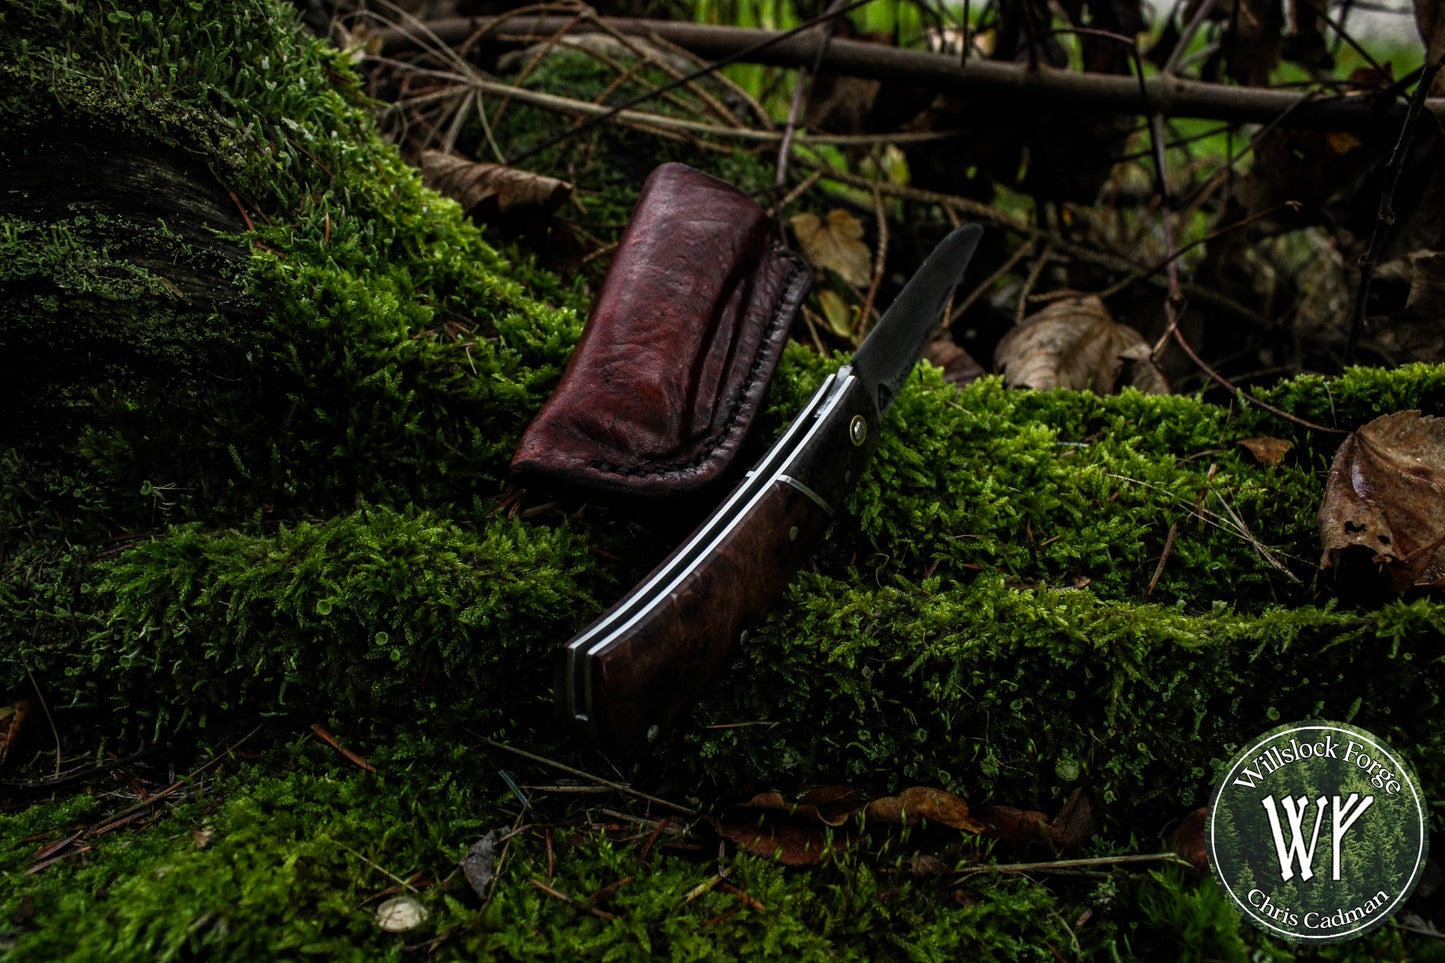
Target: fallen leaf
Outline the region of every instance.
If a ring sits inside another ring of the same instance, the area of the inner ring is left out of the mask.
[[[1350,151],[1364,146],[1364,142],[1359,137],[1352,133],[1343,131],[1332,131],[1325,135],[1327,144],[1334,153],[1342,155]]]
[[[996,366],[1003,371],[1007,386],[1041,389],[1068,388],[1106,394],[1115,391],[1125,375],[1128,383],[1147,393],[1168,393],[1168,385],[1150,357],[1150,347],[1136,330],[1114,321],[1102,301],[1094,295],[1058,301],[1025,319],[999,342],[995,356]]]
[[[396,933],[407,932],[421,925],[429,916],[428,911],[416,900],[407,896],[400,896],[388,900],[379,906],[376,913],[377,924],[383,931]]]
[[[1047,842],[1061,850],[1076,850],[1092,839],[1098,829],[1093,815],[1091,801],[1081,788],[1076,788],[1065,802],[1058,815],[1051,821],[1041,812],[1005,806],[990,807],[978,815],[984,826],[983,833],[998,840],[1003,847],[1011,849],[1022,849],[1039,842]]]
[[[986,372],[963,348],[949,338],[940,338],[932,341],[926,346],[923,357],[931,363],[943,370],[945,381],[957,387],[962,387],[984,376]]]
[[[1049,838],[1047,817],[1042,812],[1026,810],[1005,806],[993,806],[980,813],[980,818],[985,825],[985,834],[996,839],[1005,847],[1011,849],[1021,849]]]
[[[842,786],[826,786],[809,789],[799,796],[791,799],[776,791],[758,794],[736,808],[775,811],[818,821],[830,826],[840,826],[867,805],[867,797],[856,790]]]
[[[719,834],[748,852],[776,859],[784,865],[794,866],[815,865],[831,854],[847,847],[851,841],[846,834],[835,834],[814,823],[802,823],[769,813],[747,824],[721,822],[714,824]]]
[[[1405,314],[1408,319],[1436,325],[1445,314],[1445,252],[1433,251],[1419,251],[1410,255],[1411,275],[1410,287],[1405,307]]]
[[[425,151],[421,157],[423,184],[457,201],[469,216],[477,220],[486,220],[491,213],[506,215],[522,209],[536,209],[548,214],[556,211],[572,193],[572,184],[557,179],[496,164],[474,162],[439,151]]]
[[[923,819],[956,829],[976,833],[985,831],[986,825],[970,816],[967,803],[955,794],[941,790],[924,787],[911,787],[892,797],[874,800],[865,809],[866,819],[893,823],[911,825]]]
[[[24,735],[26,726],[33,709],[31,699],[23,698],[10,705],[0,706],[0,765],[4,765],[12,752],[19,744]]]
[[[1070,851],[1079,849],[1097,833],[1097,824],[1093,815],[1091,801],[1080,786],[1074,789],[1065,803],[1050,825],[1049,830],[1051,839],[1061,850]]]
[[[498,850],[498,834],[496,830],[491,830],[483,837],[471,845],[461,861],[461,867],[466,878],[473,889],[481,899],[486,900],[489,895],[489,889],[495,875],[495,866]]]
[[[857,317],[856,312],[850,308],[841,296],[831,290],[823,289],[818,292],[818,300],[824,319],[829,330],[838,337],[850,340],[854,337]]]
[[[1207,807],[1200,807],[1189,814],[1169,837],[1169,841],[1176,852],[1190,861],[1194,870],[1201,873],[1207,872],[1209,866],[1205,833]]]
[[[1370,551],[1397,591],[1445,586],[1445,446],[1445,420],[1421,415],[1419,411],[1404,411],[1377,418],[1346,438],[1332,464],[1319,517],[1323,547],[1320,568],[1330,568],[1344,550],[1357,547]]]
[[[804,257],[817,271],[830,270],[855,286],[867,285],[871,279],[872,257],[868,247],[862,240],[864,229],[860,221],[843,209],[833,209],[823,221],[817,215],[806,212],[795,215],[789,221]]]
[[[1271,468],[1279,465],[1285,456],[1294,446],[1292,442],[1282,439],[1270,437],[1259,437],[1243,439],[1237,443],[1248,450],[1262,466]]]

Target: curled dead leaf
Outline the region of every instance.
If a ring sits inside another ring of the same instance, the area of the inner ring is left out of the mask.
[[[789,220],[802,254],[809,264],[818,271],[831,270],[853,285],[860,286],[868,284],[871,279],[872,257],[868,247],[862,240],[864,229],[862,223],[846,211],[836,208],[828,213],[825,220],[812,213],[799,213]]]
[[[996,839],[1006,849],[1023,849],[1034,843],[1047,842],[1061,851],[1078,850],[1097,833],[1097,824],[1092,812],[1092,803],[1081,788],[1075,788],[1052,822],[1041,812],[1005,806],[990,807],[979,814],[979,819],[984,825],[983,833]]]
[[[546,214],[554,213],[571,195],[573,186],[564,181],[538,174],[494,164],[473,162],[441,151],[425,151],[421,157],[423,182],[427,186],[460,203],[466,213],[475,219],[483,220],[493,213],[505,215],[524,209],[534,209]]]
[[[800,822],[775,814],[768,813],[748,823],[730,822],[719,822],[714,825],[719,834],[747,852],[776,859],[785,865],[794,866],[815,865],[834,853],[850,846],[851,838],[845,834],[835,834],[832,830],[817,823]]]
[[[962,387],[987,374],[971,355],[949,338],[940,338],[932,341],[926,346],[923,357],[931,363],[943,370],[945,381],[957,387]]]
[[[1007,849],[1022,849],[1032,844],[1048,839],[1048,822],[1045,813],[1005,806],[993,806],[983,811],[979,816],[985,827],[985,834],[998,840]]]
[[[996,349],[995,366],[1003,371],[1007,386],[1041,389],[1066,388],[1111,394],[1125,383],[1147,393],[1168,393],[1168,384],[1150,356],[1150,347],[1135,329],[1115,322],[1103,302],[1095,296],[1059,300],[1032,315],[1006,334]]]
[[[23,739],[28,721],[33,711],[32,700],[23,697],[10,705],[0,706],[0,765],[4,765],[11,754]]]
[[[1437,325],[1441,318],[1445,318],[1445,252],[1422,250],[1410,254],[1411,276],[1410,286],[1404,312],[1408,319]]]
[[[1079,849],[1095,835],[1098,827],[1092,811],[1092,803],[1088,795],[1080,787],[1073,790],[1063,806],[1050,825],[1049,829],[1052,842],[1062,850],[1071,851]]]
[[[985,824],[971,817],[965,800],[950,792],[927,787],[909,787],[895,796],[873,799],[847,786],[814,787],[798,795],[787,795],[774,791],[759,793],[731,808],[724,818],[714,823],[719,834],[747,851],[772,857],[788,865],[810,865],[852,844],[857,833],[856,820],[859,816],[870,822],[912,826],[923,820],[962,831],[977,833],[985,831]]]
[[[1169,841],[1175,851],[1188,860],[1196,872],[1207,873],[1209,865],[1205,833],[1207,818],[1207,807],[1201,807],[1189,813],[1169,837]]]
[[[1277,467],[1288,453],[1294,446],[1292,442],[1283,439],[1268,437],[1259,437],[1243,439],[1237,443],[1243,447],[1264,467]]]
[[[774,811],[820,822],[830,826],[840,826],[867,804],[866,796],[854,789],[842,786],[824,786],[810,789],[795,798],[789,798],[775,791],[758,794],[736,808]]]
[[[1346,438],[1332,464],[1319,517],[1323,547],[1320,568],[1330,568],[1346,549],[1363,548],[1371,552],[1399,593],[1415,588],[1445,588],[1445,476],[1445,419],[1423,416],[1417,411],[1404,411],[1377,418]]]
[[[974,833],[985,832],[986,825],[970,816],[967,804],[961,797],[946,791],[924,787],[909,787],[896,796],[873,800],[866,806],[865,817],[870,820],[912,825],[922,819],[956,829]]]

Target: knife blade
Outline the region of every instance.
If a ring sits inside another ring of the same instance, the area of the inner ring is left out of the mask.
[[[968,224],[951,232],[928,257],[889,307],[849,363],[827,377],[781,437],[712,514],[629,593],[561,648],[556,662],[557,707],[577,735],[601,747],[636,756],[686,712],[725,671],[750,629],[768,612],[794,573],[814,550],[877,446],[879,423],[914,368],[975,251],[982,229]]]

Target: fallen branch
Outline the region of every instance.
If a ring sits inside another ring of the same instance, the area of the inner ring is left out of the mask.
[[[1288,111],[1289,127],[1336,130],[1361,130],[1402,122],[1407,107],[1393,89],[1325,98],[1313,93],[1207,83],[1161,74],[1140,80],[1132,77],[973,59],[961,64],[955,57],[834,37],[820,58],[824,70],[849,76],[922,85],[943,93],[1009,98],[1021,108],[1042,106],[1220,120],[1238,123],[1269,123]],[[407,26],[378,31],[383,55],[413,48],[434,37],[448,44],[460,43],[484,30],[486,43],[514,43],[540,40],[566,29],[573,33],[598,31],[603,23],[616,32],[640,36],[655,36],[706,58],[724,58],[766,41],[774,41],[740,59],[759,64],[797,68],[811,66],[818,56],[822,38],[805,34],[783,37],[782,32],[645,19],[599,18],[601,23],[575,23],[572,18],[553,16],[447,18],[429,23],[430,38]],[[1445,98],[1429,98],[1423,107],[1445,124]]]

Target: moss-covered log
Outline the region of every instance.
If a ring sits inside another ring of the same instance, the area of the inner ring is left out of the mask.
[[[674,522],[623,505],[512,518],[501,492],[515,439],[553,385],[580,327],[565,283],[502,257],[379,136],[347,56],[303,36],[285,7],[121,3],[84,9],[38,1],[6,5],[0,39],[0,167],[25,189],[0,201],[0,386],[18,416],[0,429],[0,682],[14,696],[42,696],[67,754],[153,749],[200,773],[140,821],[102,791],[51,799],[20,791],[0,820],[0,942],[15,959],[401,957],[409,943],[451,958],[911,958],[1052,959],[1062,946],[1137,959],[1287,953],[1241,925],[1212,885],[1171,870],[1059,885],[981,877],[942,887],[862,850],[813,873],[790,873],[764,859],[730,855],[731,886],[753,899],[737,917],[724,889],[685,899],[712,870],[680,850],[570,825],[520,835],[485,906],[453,869],[471,841],[518,818],[509,781],[526,766],[486,742],[503,738],[596,770],[606,762],[562,742],[549,717],[553,648],[598,613],[666,548]],[[1277,720],[1326,715],[1373,729],[1410,757],[1429,788],[1445,778],[1439,716],[1443,607],[1431,598],[1354,609],[1330,602],[1317,585],[1315,511],[1336,439],[1193,398],[1008,392],[991,379],[957,392],[925,368],[890,411],[882,448],[821,552],[750,642],[744,660],[640,776],[650,791],[707,803],[739,787],[839,780],[873,793],[924,783],[984,801],[1051,811],[1082,786],[1104,824],[1093,852],[1144,852],[1203,796],[1222,758]],[[1442,408],[1445,371],[1419,367],[1289,382],[1269,400],[1313,420],[1353,427],[1386,410]],[[777,431],[835,362],[794,347],[778,370],[762,432]],[[422,935],[394,936],[374,926],[372,897],[403,879],[433,914]],[[54,762],[46,730],[33,723],[9,782],[40,779]],[[531,878],[582,898],[630,875],[602,920],[548,896]],[[1236,443],[1268,433],[1297,445],[1283,465],[1260,467]],[[376,768],[365,772],[306,736],[313,722],[335,729]],[[1426,943],[1383,930],[1350,953],[1422,955]],[[567,806],[532,796],[522,821],[545,824]]]

